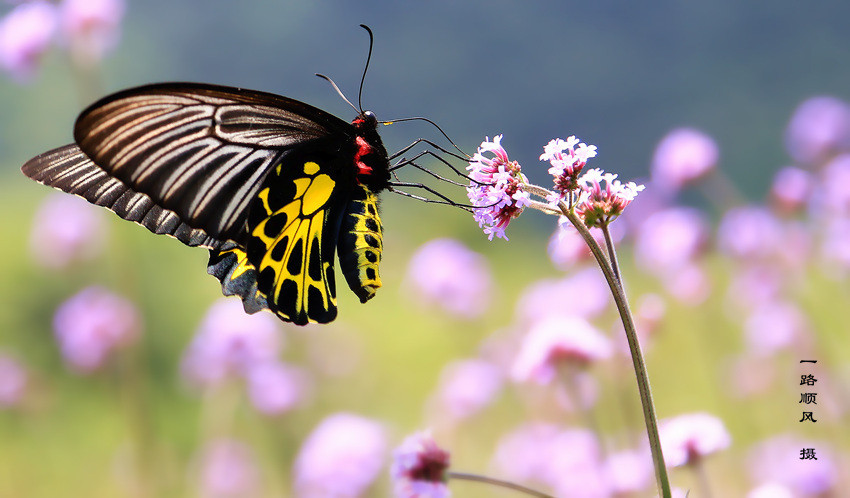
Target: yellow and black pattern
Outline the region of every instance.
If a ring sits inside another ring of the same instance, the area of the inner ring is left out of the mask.
[[[337,315],[334,264],[337,247],[345,280],[362,301],[370,299],[381,285],[378,271],[382,250],[382,231],[376,196],[390,185],[389,157],[377,131],[378,121],[371,112],[362,112],[350,123],[302,102],[269,93],[198,83],[162,83],[125,90],[99,100],[81,113],[74,127],[74,143],[38,155],[22,166],[23,174],[41,183],[80,196],[158,234],[168,234],[188,245],[210,249],[208,272],[220,280],[224,295],[240,295],[247,313],[268,309],[284,320],[298,324],[331,322]]]
[[[300,324],[311,322],[325,323],[334,319],[337,313],[333,263],[335,244],[334,236],[336,229],[333,222],[340,199],[336,181],[315,161],[307,160],[298,161],[289,156],[284,164],[277,166],[252,203],[249,218],[249,239],[247,249],[248,260],[257,269],[258,290],[266,295],[268,307],[282,318]]]
[[[257,272],[255,268],[248,260],[247,253],[240,247],[232,243],[228,243],[220,250],[211,250],[208,268],[208,273],[218,278],[222,285],[222,293],[227,296],[236,295],[242,299],[244,308],[247,313],[255,313],[268,308],[265,294],[259,291],[257,281]]]
[[[364,303],[373,297],[382,284],[379,273],[379,267],[383,249],[382,226],[378,210],[378,197],[365,187],[361,187],[358,195],[349,202],[341,224],[338,242],[338,250],[341,270],[351,289]]]

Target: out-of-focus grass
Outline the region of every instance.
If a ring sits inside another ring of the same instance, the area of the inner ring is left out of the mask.
[[[215,399],[201,399],[179,379],[179,359],[210,303],[220,296],[217,282],[205,273],[206,251],[186,247],[109,214],[109,244],[105,257],[63,272],[48,272],[32,262],[27,246],[32,214],[47,189],[15,178],[0,197],[0,223],[6,236],[0,251],[0,349],[14,352],[29,368],[33,378],[25,407],[0,414],[0,496],[82,496],[99,497],[136,496],[135,469],[147,469],[148,479],[141,485],[152,496],[191,496],[192,457],[206,437],[203,420],[218,407]],[[256,415],[243,400],[236,412],[231,434],[247,440],[261,457],[267,497],[288,495],[291,463],[302,439],[327,414],[345,410],[388,422],[394,442],[427,423],[425,405],[443,366],[451,360],[475,355],[483,339],[513,324],[516,298],[525,286],[540,278],[560,275],[544,254],[548,234],[528,215],[510,228],[511,243],[486,241],[468,215],[458,210],[384,196],[385,256],[382,267],[384,287],[373,301],[363,306],[345,289],[340,289],[340,318],[328,327],[285,327],[288,343],[283,359],[314,370],[317,382],[310,404],[277,420]],[[736,398],[731,361],[742,349],[741,325],[730,315],[725,288],[731,267],[720,259],[707,262],[714,290],[708,301],[696,308],[669,301],[665,320],[653,339],[647,358],[659,417],[704,409],[721,417],[733,435],[733,448],[708,460],[708,471],[720,495],[740,494],[749,486],[742,466],[750,444],[777,432],[797,431],[809,438],[825,439],[846,450],[850,445],[847,434],[835,432],[828,424],[800,426],[798,360],[794,353],[780,356],[773,390],[753,398]],[[145,318],[141,343],[105,374],[82,376],[70,373],[62,363],[51,330],[52,311],[66,298],[91,283],[103,285],[135,302]],[[497,282],[490,313],[478,321],[461,322],[415,302],[404,282],[405,265],[413,250],[425,240],[445,236],[457,237],[488,257]],[[800,279],[799,298],[812,318],[819,338],[814,358],[833,368],[846,361],[850,338],[846,333],[848,288],[812,268]],[[517,396],[519,387],[509,387],[494,405],[440,442],[451,450],[455,469],[486,472],[498,438],[531,415]],[[629,360],[620,357],[594,368],[602,387],[593,415],[611,442],[626,444],[625,426],[641,429],[639,403]],[[625,252],[622,264],[632,298],[649,291],[662,292],[656,282],[636,270]],[[460,482],[451,484],[458,496],[500,496],[488,487]],[[691,487],[691,475],[673,470],[674,484]],[[610,328],[616,321],[611,311],[598,324]],[[385,476],[374,493],[385,496],[387,480]]]

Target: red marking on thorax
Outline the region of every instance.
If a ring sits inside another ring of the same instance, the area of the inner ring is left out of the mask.
[[[358,171],[357,175],[370,175],[373,169],[362,161],[363,157],[372,153],[373,149],[362,136],[356,136],[356,143],[358,147],[354,159]]]

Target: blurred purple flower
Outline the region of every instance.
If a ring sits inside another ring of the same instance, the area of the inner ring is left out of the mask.
[[[743,354],[731,359],[724,370],[727,385],[731,387],[731,394],[739,398],[750,398],[767,392],[776,382],[777,374],[775,362],[770,358],[763,356],[756,356]]]
[[[692,263],[684,266],[676,271],[667,274],[662,277],[662,282],[668,294],[679,302],[690,306],[694,306],[702,303],[708,298],[711,292],[711,284],[705,271],[701,266]]]
[[[560,216],[558,226],[550,238],[548,246],[548,252],[550,259],[556,267],[562,270],[571,270],[578,263],[589,258],[591,254],[586,242],[570,223],[566,217]],[[612,239],[615,244],[622,240],[625,235],[625,224],[615,224],[608,228]],[[591,228],[590,232],[599,245],[605,246],[604,233],[599,228]]]
[[[10,356],[0,352],[0,409],[10,408],[18,405],[22,400],[27,388],[28,380],[28,375],[22,364]]]
[[[557,426],[551,424],[537,423],[528,423],[521,426],[500,438],[494,456],[494,465],[501,476],[505,479],[522,482],[536,482],[547,483],[549,475],[548,469],[549,463],[547,449],[551,441],[556,437],[560,430]]]
[[[723,252],[730,256],[743,259],[759,259],[768,257],[776,252],[778,247],[782,242],[782,227],[778,219],[764,207],[758,205],[731,209],[725,213],[718,229],[718,245]]]
[[[408,266],[408,278],[416,294],[424,301],[437,304],[445,310],[454,315],[466,318],[476,318],[486,311],[490,303],[493,284],[489,266],[485,257],[469,249],[459,241],[446,238],[432,240],[422,245],[413,255]]]
[[[448,415],[450,419],[460,420],[470,417],[489,404],[497,394],[503,385],[503,376],[500,369],[488,361],[477,359],[469,359],[453,362],[444,367],[440,377],[440,382],[435,399],[437,405],[436,409],[442,414]]]
[[[850,269],[850,217],[839,217],[829,220],[826,227],[820,249],[824,260],[827,264],[828,274],[835,276],[840,276],[844,274],[843,272],[836,272],[834,265],[838,265],[841,269],[846,270]]]
[[[784,271],[774,265],[762,264],[748,264],[742,266],[733,274],[727,293],[727,299],[730,305],[734,305],[736,313],[742,310],[747,310],[769,302],[778,297],[783,287],[783,282],[786,275]]]
[[[610,454],[604,464],[605,472],[612,491],[615,495],[623,494],[627,495],[639,492],[646,489],[653,481],[654,471],[651,457],[648,451],[625,450]]]
[[[518,301],[517,310],[518,320],[522,323],[532,323],[543,319],[551,315],[571,315],[587,318],[591,318],[603,312],[611,303],[610,291],[607,283],[597,267],[589,267],[574,272],[565,278],[558,280],[546,279],[535,282],[523,290]]]
[[[563,227],[559,224],[550,238],[547,248],[549,257],[553,264],[559,269],[566,270],[589,257],[591,253],[584,240],[578,232],[570,227]],[[597,228],[593,232],[600,232]]]
[[[837,98],[829,96],[817,96],[804,101],[795,110],[786,129],[785,137],[786,147],[792,158],[802,165],[818,165],[840,151],[845,150],[850,146],[850,106],[845,102]]]
[[[424,431],[407,437],[403,442],[393,453],[393,460],[390,471],[394,485],[394,495],[399,498],[450,498],[451,493],[447,485],[448,477],[447,473],[450,465],[450,456],[448,452],[440,448],[433,439],[429,431]]]
[[[17,81],[24,82],[33,76],[38,62],[41,57],[47,50],[50,44],[57,26],[58,16],[56,7],[50,3],[41,0],[24,3],[17,6],[0,21],[0,66],[10,74]]]
[[[507,239],[505,230],[511,221],[520,215],[530,199],[528,193],[524,191],[523,185],[527,183],[526,177],[522,174],[520,165],[515,161],[509,161],[507,153],[500,143],[503,135],[496,135],[491,143],[488,138],[482,143],[468,165],[470,184],[466,189],[471,204],[476,207],[473,212],[474,218],[484,230],[490,241],[494,236]],[[488,157],[483,154],[490,154],[494,157]]]
[[[254,407],[261,413],[271,416],[283,414],[297,406],[303,402],[309,389],[309,379],[307,373],[301,369],[274,361],[265,361],[249,367],[247,373],[248,391],[249,397]]]
[[[384,428],[380,423],[357,415],[338,413],[327,417],[316,427],[303,443],[294,463],[294,494],[301,498],[356,498],[364,495],[379,474],[383,465],[387,448]]]
[[[794,495],[790,489],[778,483],[765,483],[753,489],[747,494],[746,498],[794,498]]]
[[[677,191],[686,185],[702,178],[716,167],[719,157],[719,150],[717,145],[711,137],[699,130],[688,128],[679,128],[668,133],[659,143],[655,150],[651,166],[651,175],[653,183],[667,190]]]
[[[813,175],[809,172],[803,169],[789,166],[781,169],[775,174],[771,188],[770,194],[774,205],[782,212],[787,213],[795,213],[800,211],[805,208],[813,191],[815,181]]]
[[[47,197],[41,205],[35,217],[30,238],[31,250],[37,262],[48,269],[60,269],[68,267],[74,262],[92,259],[102,253],[105,243],[105,227],[102,213],[95,207],[78,197],[57,193]]]
[[[826,442],[804,440],[788,435],[779,435],[753,446],[748,459],[748,464],[751,477],[755,483],[777,483],[785,486],[802,496],[833,496],[830,492],[836,492],[840,474],[838,465]],[[800,460],[800,451],[804,448],[817,448],[817,460]]]
[[[240,441],[228,439],[218,439],[206,443],[199,458],[199,495],[204,498],[241,498],[251,496],[259,496],[260,480],[258,464],[256,457],[250,447]]]
[[[207,386],[220,382],[230,375],[246,375],[249,369],[253,366],[276,361],[282,346],[283,340],[277,319],[269,313],[246,314],[239,299],[221,298],[210,307],[204,320],[184,355],[182,362],[182,372],[187,379],[200,386]]]
[[[584,319],[576,317],[552,315],[532,326],[524,338],[511,369],[511,377],[518,382],[534,381],[539,384],[548,384],[556,378],[559,366],[563,362],[570,362],[581,366],[610,357],[612,350],[610,340]]]
[[[55,335],[66,363],[73,369],[82,373],[90,373],[102,367],[114,352],[135,342],[141,331],[141,318],[135,306],[129,301],[99,287],[90,287],[81,291],[62,304],[56,312],[53,323]]]
[[[745,321],[744,330],[748,350],[755,356],[769,356],[800,343],[800,341],[809,335],[810,328],[805,315],[800,308],[790,302],[777,300],[765,303],[755,308]]]
[[[546,472],[546,482],[551,482],[558,496],[581,498],[607,498],[611,495],[610,484],[601,461],[601,450],[596,436],[592,431],[580,429],[569,429],[560,432],[556,437],[551,440],[545,449],[549,460]]]
[[[510,480],[541,483],[555,489],[557,496],[583,497],[610,497],[610,486],[601,463],[601,451],[595,435],[589,431],[575,429],[563,430],[553,425],[536,423],[522,426],[501,438],[498,444],[494,459],[495,466],[500,474]]]
[[[815,195],[817,204],[826,208],[828,214],[842,216],[850,215],[850,154],[843,154],[836,157],[827,164],[822,173],[821,183]]]
[[[657,274],[663,274],[676,271],[684,267],[694,260],[704,248],[708,238],[708,224],[703,214],[698,209],[679,207],[661,210],[650,216],[639,226],[635,243],[635,258],[642,268]]]
[[[708,455],[727,448],[731,443],[731,437],[720,419],[707,413],[700,412],[681,415],[663,420],[659,424],[659,431],[665,463],[669,467],[676,467],[692,463],[697,459],[703,458]]]
[[[120,36],[120,26],[125,10],[124,0],[64,0],[62,4],[62,14],[61,23],[64,35],[75,55],[84,63],[91,64],[99,61],[116,46]]]

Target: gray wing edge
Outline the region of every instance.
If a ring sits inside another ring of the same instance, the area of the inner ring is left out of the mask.
[[[217,250],[224,242],[208,235],[204,230],[191,227],[182,221],[177,214],[158,205],[147,195],[133,190],[121,181],[111,176],[96,164],[74,143],[44,153],[26,162],[21,169],[26,176],[40,183],[81,197],[93,204],[107,208],[126,220],[134,222],[143,226],[153,233],[169,235],[189,246],[198,246]]]

